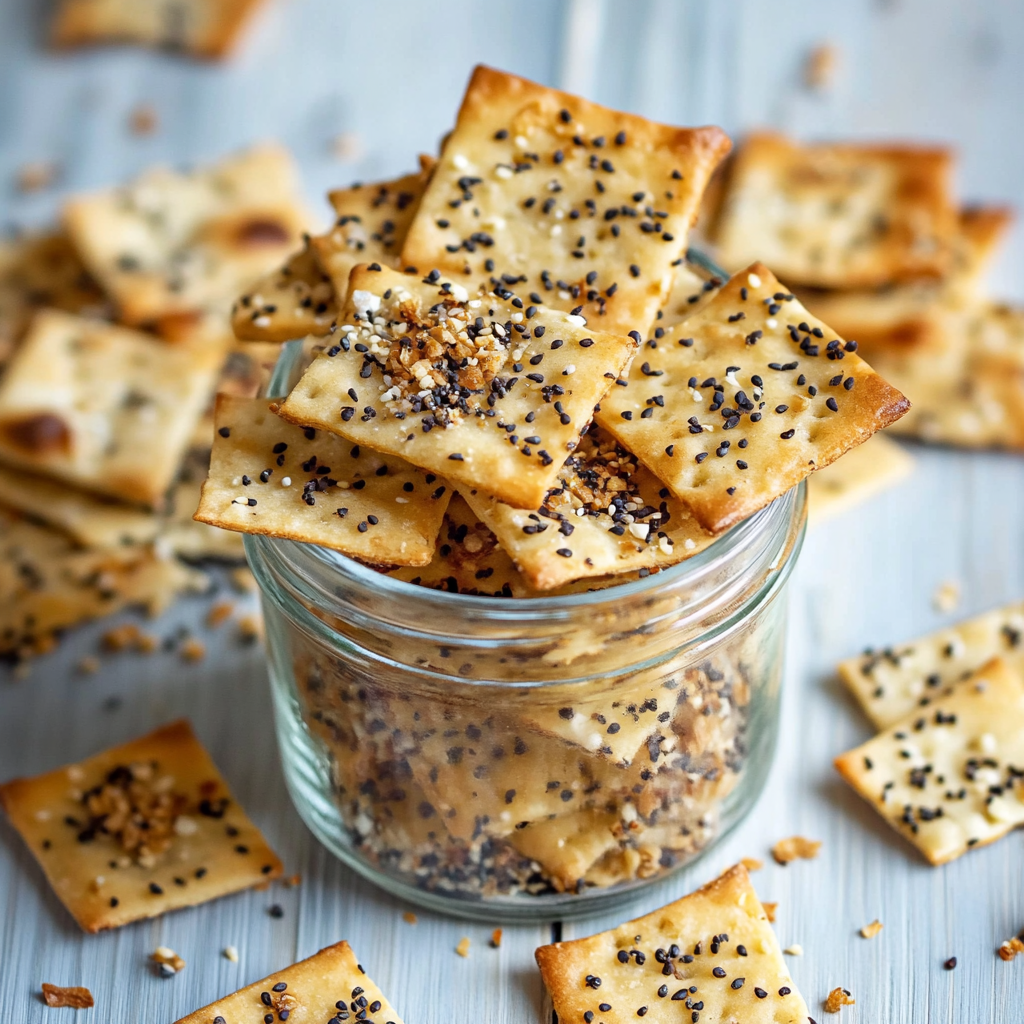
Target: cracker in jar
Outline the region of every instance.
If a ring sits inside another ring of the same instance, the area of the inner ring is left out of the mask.
[[[471,289],[483,281],[502,281],[525,300],[567,310],[581,309],[595,329],[611,332],[645,331],[667,293],[673,263],[682,253],[706,183],[730,144],[719,128],[675,128],[605,108],[583,99],[480,65],[473,72],[457,119],[403,248],[402,261],[425,270],[436,267]]]
[[[518,507],[538,507],[556,481],[561,465],[577,445],[597,403],[624,369],[636,347],[634,339],[591,331],[582,318],[525,303],[506,290],[469,295],[461,286],[433,272],[421,279],[372,264],[356,266],[351,275],[349,294],[331,345],[312,362],[281,407],[281,415],[292,422],[323,428],[447,478],[457,487],[483,489]]]
[[[649,1014],[652,1020],[689,1020],[691,1014],[708,1021],[742,1021],[746,1024],[807,1024],[808,1009],[788,974],[779,945],[743,865],[738,865],[691,894],[650,914],[591,937],[538,947],[536,959],[560,1020],[574,1021],[592,1018],[610,1024],[624,1024]]]
[[[373,563],[389,565],[425,565],[433,558],[436,538],[451,494],[451,486],[430,473],[422,473],[401,460],[344,440],[327,431],[287,423],[276,415],[277,403],[261,399],[241,399],[221,394],[217,399],[216,430],[210,468],[195,519],[228,530],[267,535],[321,545]]]
[[[142,737],[34,778],[13,779],[0,787],[0,804],[40,865],[55,892],[84,931],[97,932],[240,891],[281,875],[283,865],[233,798],[227,784],[185,720],[179,720]]]
[[[991,844],[1024,822],[1024,674],[997,657],[925,708],[919,708],[866,743],[836,758],[835,765],[842,776],[880,815],[933,865],[947,863],[974,847]]]
[[[910,403],[856,354],[856,342],[844,342],[805,309],[762,264],[755,264],[733,277],[701,311],[683,322],[686,335],[665,345],[651,338],[634,359],[626,387],[613,387],[602,402],[596,418],[685,502],[702,527],[716,534],[744,519],[904,414]]]

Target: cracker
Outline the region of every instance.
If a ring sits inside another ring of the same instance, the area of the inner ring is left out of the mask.
[[[914,464],[912,456],[902,447],[879,432],[862,445],[846,453],[844,457],[822,470],[811,475],[808,481],[808,512],[811,523],[819,524],[869,500],[882,491],[897,484],[911,474]]]
[[[582,578],[671,565],[697,554],[711,543],[712,538],[701,530],[685,506],[608,433],[595,425],[585,434],[560,471],[557,487],[551,490],[537,510],[516,508],[469,489],[464,493],[467,503],[496,536],[531,586],[539,590],[548,590]]]
[[[50,45],[61,48],[118,43],[129,43],[187,53],[197,57],[215,59],[224,57],[233,49],[253,14],[262,5],[262,0],[159,0],[140,3],[135,0],[61,0],[50,27]]]
[[[185,719],[74,764],[31,778],[11,780],[0,787],[0,803],[43,870],[55,892],[84,931],[94,933],[243,890],[282,874],[282,864],[231,795],[226,783]]]
[[[521,854],[539,863],[560,891],[571,890],[604,855],[619,848],[619,841],[614,830],[620,822],[619,814],[598,810],[586,810],[554,819],[537,821],[509,835],[509,842]]]
[[[599,399],[624,368],[635,348],[634,339],[592,332],[579,317],[523,303],[505,290],[469,298],[463,290],[432,273],[422,280],[370,265],[354,268],[335,343],[311,364],[282,406],[281,415],[294,422],[324,428],[382,452],[395,455],[466,488],[484,488],[517,507],[538,507],[556,481],[561,464],[574,448]]]
[[[732,278],[702,310],[683,322],[686,337],[665,340],[649,339],[633,362],[626,387],[614,387],[603,400],[596,420],[633,452],[688,505],[697,521],[707,530],[718,533],[773,501],[815,470],[824,467],[906,412],[908,401],[855,354],[856,343],[839,340],[828,327],[809,314],[764,265],[756,264]]]
[[[997,252],[1013,224],[1015,212],[1007,207],[967,206],[959,210],[949,283],[957,296],[962,299],[974,298],[979,299],[985,298],[985,279]]]
[[[845,780],[934,865],[946,863],[976,846],[989,844],[1024,822],[1024,676],[997,657],[923,710],[918,709],[861,746],[838,757],[834,764]]]
[[[646,331],[667,292],[673,262],[682,255],[706,182],[730,145],[719,128],[679,129],[615,111],[500,71],[479,65],[473,72],[453,133],[449,136],[402,251],[403,261],[423,269],[437,267],[471,287],[482,281],[502,279],[525,299],[530,292],[544,296],[531,301],[567,310],[580,307],[595,328],[610,332]]]
[[[202,485],[206,477],[210,462],[210,452],[205,450],[192,452],[183,466],[179,479],[169,493],[168,508],[159,533],[158,546],[162,549],[172,551],[179,557],[192,561],[211,559],[224,562],[242,562],[245,557],[243,539],[240,534],[197,521],[193,517],[200,501]]]
[[[807,1024],[808,1007],[793,986],[776,939],[744,867],[737,865],[700,889],[652,913],[592,937],[542,946],[536,952],[536,959],[560,1020],[581,1021],[586,1013],[606,1024],[625,1024],[636,1020],[641,1009],[653,1021],[689,1020],[692,1013],[706,1021],[741,1021],[745,1024]]]
[[[72,1008],[78,1009],[94,1007],[94,998],[88,988],[77,986],[58,986],[43,982],[41,988],[44,1002],[49,1007]]]
[[[908,278],[942,276],[949,268],[956,227],[956,212],[951,200],[952,153],[942,148],[827,143],[802,145],[774,133],[750,134],[736,155],[714,237],[723,264],[736,270],[755,259],[764,260],[789,283],[839,288],[870,287]]]
[[[658,327],[667,330],[695,313],[710,301],[724,282],[721,278],[707,273],[704,269],[692,263],[680,261],[674,270],[670,290],[652,328],[652,335],[659,340]]]
[[[368,976],[347,942],[343,941],[321,950],[313,956],[244,988],[180,1019],[176,1024],[219,1024],[223,1021],[233,1024],[262,1024],[267,1015],[275,1020],[290,1018],[293,1024],[318,1024],[332,1019],[345,1020],[346,1014],[367,1024],[403,1024],[380,990]]]
[[[40,312],[0,385],[0,456],[9,463],[113,497],[149,505],[159,504],[173,477],[212,388],[223,354],[216,349],[166,345],[150,335],[54,311]]]
[[[123,321],[135,325],[170,314],[189,313],[215,305],[226,305],[241,291],[279,264],[300,245],[309,218],[299,200],[296,172],[290,155],[281,147],[266,146],[249,150],[188,173],[154,168],[128,185],[71,199],[64,208],[64,219],[69,235],[89,270],[116,302]]]
[[[1014,602],[911,641],[875,650],[870,649],[862,655],[839,663],[838,674],[878,729],[885,729],[917,711],[922,715],[940,697],[948,695],[952,686],[998,655],[1014,668],[1024,672],[1024,602]]]
[[[376,564],[425,565],[433,558],[436,537],[452,490],[444,481],[418,471],[401,460],[349,443],[326,431],[294,426],[275,415],[277,404],[263,399],[238,399],[223,395],[218,396],[215,437],[210,471],[195,518],[202,522],[234,531],[269,535],[325,546]]]

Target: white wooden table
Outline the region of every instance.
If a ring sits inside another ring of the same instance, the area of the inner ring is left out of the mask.
[[[1024,203],[1024,146],[1021,129],[1024,10],[1018,0],[986,0],[968,7],[951,0],[738,3],[659,0],[479,3],[451,0],[434,19],[424,4],[286,0],[271,9],[233,65],[212,68],[141,52],[91,53],[60,61],[37,49],[42,17],[32,5],[0,0],[0,221],[41,222],[53,215],[59,191],[23,198],[5,189],[15,169],[28,160],[55,159],[64,166],[61,190],[107,184],[160,159],[177,162],[209,157],[259,137],[279,137],[296,150],[312,196],[356,176],[368,180],[410,166],[417,148],[429,149],[450,122],[469,66],[478,59],[584,90],[596,98],[683,123],[718,121],[730,129],[767,121],[806,133],[921,134],[967,145],[963,177],[968,195]],[[1024,1023],[1024,964],[1000,962],[994,948],[1024,925],[1024,847],[1020,833],[938,870],[927,867],[838,780],[830,759],[869,735],[868,725],[832,676],[836,661],[867,646],[895,642],[1024,593],[1024,459],[917,449],[917,473],[897,489],[810,534],[791,586],[791,630],[780,749],[764,795],[744,825],[707,859],[634,903],[637,914],[683,893],[744,855],[767,861],[754,880],[763,899],[778,901],[778,936],[806,951],[789,964],[817,1019],[827,991],[842,984],[858,999],[839,1019],[860,1024]],[[95,677],[75,674],[76,661],[96,649],[101,626],[80,631],[23,679],[0,677],[0,779],[43,771],[187,714],[301,887],[241,895],[99,936],[83,937],[55,899],[13,829],[0,822],[0,1008],[13,1024],[72,1019],[72,1012],[45,1009],[38,996],[40,982],[89,985],[98,1005],[73,1017],[84,1024],[162,1024],[343,937],[410,1024],[528,1024],[550,1020],[532,950],[552,938],[551,924],[507,928],[499,951],[488,948],[489,928],[419,913],[416,926],[402,920],[406,907],[347,872],[310,836],[289,804],[277,760],[262,652],[202,627],[207,601],[193,598],[151,627],[164,637],[186,622],[209,643],[207,660],[187,667],[170,653],[109,659]],[[830,97],[810,97],[798,89],[799,62],[807,46],[824,38],[842,45],[847,69]],[[771,843],[792,833],[822,839],[820,859],[780,868],[767,857]],[[1003,293],[1023,296],[1024,249],[1019,233],[996,274]],[[126,130],[127,113],[139,102],[155,105],[162,123],[157,135],[139,139]],[[162,943],[187,959],[185,972],[167,981],[151,973],[146,957]],[[947,579],[960,582],[964,600],[955,615],[934,612],[930,595]],[[339,164],[328,145],[341,131],[358,133],[366,153],[352,164]],[[618,914],[562,926],[563,937],[586,934],[624,919]],[[862,940],[856,929],[878,917],[886,927],[876,939]],[[468,960],[453,952],[463,935],[473,942]],[[227,944],[239,948],[237,965],[220,955]],[[941,968],[951,954],[960,961],[953,973]],[[267,913],[275,901],[286,911],[280,920]]]

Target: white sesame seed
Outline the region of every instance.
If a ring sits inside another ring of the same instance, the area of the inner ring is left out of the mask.
[[[224,957],[233,963],[237,963],[239,960],[239,956],[236,946],[230,945],[224,948],[223,953]]]
[[[503,179],[510,179],[513,175],[512,169],[504,165],[498,165],[494,172],[497,177]]]
[[[650,529],[647,524],[633,523],[629,525],[629,531],[631,535],[641,540],[646,540]]]
[[[747,281],[750,287],[757,288],[761,287],[762,283],[760,277],[752,273],[748,275]]]
[[[569,364],[563,369],[562,374],[568,376],[574,374],[576,370],[576,366],[573,364]]]
[[[777,328],[778,324],[777,319],[773,318],[768,318],[766,321],[766,325],[769,329],[773,329]]]
[[[692,550],[697,546],[694,540],[690,538],[687,538],[684,543],[684,548],[687,550]]]
[[[452,161],[455,167],[460,170],[466,170],[470,165],[468,159],[462,154],[457,153],[452,156]]]
[[[285,487],[290,486],[292,482],[290,476],[286,476],[281,479],[281,485]]]

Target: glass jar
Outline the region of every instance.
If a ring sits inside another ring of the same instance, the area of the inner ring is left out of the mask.
[[[328,549],[263,536],[245,536],[247,554],[261,591],[278,736],[287,784],[300,815],[323,843],[354,870],[408,900],[461,916],[508,920],[588,913],[658,880],[710,849],[752,806],[766,778],[775,745],[785,632],[785,586],[802,542],[806,502],[803,484],[735,527],[699,555],[666,570],[604,589],[531,599],[479,597],[422,588],[391,578]],[[297,348],[283,357],[272,394],[284,392],[302,360]]]

